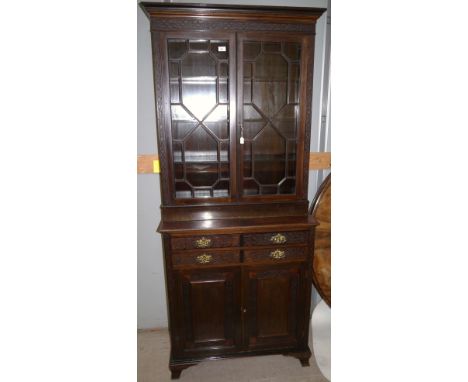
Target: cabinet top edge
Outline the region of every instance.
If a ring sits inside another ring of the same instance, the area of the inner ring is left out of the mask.
[[[255,15],[257,17],[261,14],[267,16],[282,18],[292,18],[313,21],[317,19],[327,10],[326,8],[310,7],[259,6],[245,5],[215,4],[170,3],[139,2],[139,6],[143,9],[148,18],[152,18],[160,16],[165,17],[182,17],[186,16],[199,17],[211,17],[228,18],[237,17],[241,18]]]
[[[182,222],[167,222],[161,221],[157,229],[158,233],[181,234],[189,235],[198,234],[205,234],[216,233],[220,234],[247,233],[269,231],[281,231],[306,230],[320,224],[313,216],[309,215],[305,217],[294,217],[278,219],[274,218],[264,219],[261,221],[254,219],[237,219]]]

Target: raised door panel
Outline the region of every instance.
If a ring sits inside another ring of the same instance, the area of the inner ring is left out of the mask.
[[[242,198],[249,199],[260,197],[279,199],[292,198],[302,195],[303,177],[302,173],[304,153],[304,147],[305,103],[311,101],[305,97],[306,72],[310,53],[307,47],[307,38],[299,35],[281,34],[267,34],[245,33],[238,36],[238,87],[239,93],[238,97],[240,129],[239,133],[240,193]]]
[[[236,268],[213,268],[209,269],[176,272],[178,295],[177,299],[180,330],[178,337],[179,341],[177,349],[179,356],[201,353],[217,354],[228,351],[234,351],[240,343],[240,270]]]
[[[244,341],[249,349],[287,347],[297,346],[299,342],[299,328],[298,324],[300,315],[304,313],[304,299],[301,287],[303,276],[303,265],[289,265],[275,266],[260,266],[246,268],[244,272],[244,302],[246,309]]]

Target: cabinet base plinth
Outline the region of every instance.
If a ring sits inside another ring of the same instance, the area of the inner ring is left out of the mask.
[[[303,367],[310,366],[309,361],[312,354],[308,346],[307,349],[301,351],[293,350],[289,351],[269,350],[264,350],[249,352],[243,352],[204,357],[184,360],[178,359],[179,360],[171,359],[170,361],[169,368],[171,372],[171,379],[179,379],[183,370],[191,366],[193,366],[201,362],[227,359],[232,358],[247,357],[267,355],[281,354],[284,356],[290,356],[298,359]]]

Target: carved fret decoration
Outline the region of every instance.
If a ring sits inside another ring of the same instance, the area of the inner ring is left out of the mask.
[[[231,30],[244,31],[278,31],[305,32],[315,34],[315,24],[291,23],[291,24],[256,22],[247,21],[225,20],[205,20],[186,18],[155,18],[151,20],[151,29],[154,30],[166,31],[181,30]]]
[[[306,108],[305,127],[304,147],[308,148],[310,147],[311,133],[311,128],[312,100],[305,100]],[[314,65],[313,58],[309,58],[307,63],[306,70],[307,75],[306,94],[312,94],[313,82],[313,73]],[[307,196],[308,184],[309,161],[310,159],[309,155],[304,155],[303,169],[303,173],[302,177],[303,181],[303,188],[305,197]],[[310,49],[313,53],[315,46],[313,39],[311,39],[311,44]]]
[[[160,163],[161,174],[166,177],[169,173],[168,169],[166,133],[164,128],[160,125],[164,122],[164,98],[163,83],[160,79],[164,78],[164,61],[165,53],[160,40],[161,34],[157,32],[152,32],[154,69],[154,79],[156,104],[157,124],[158,144],[158,148]],[[162,198],[163,203],[168,203],[170,199],[170,182],[161,182]]]
[[[282,249],[285,253],[284,258],[275,259],[271,257],[272,249],[254,250],[248,250],[244,251],[244,262],[248,263],[253,262],[268,261],[274,263],[284,261],[291,261],[306,260],[306,247],[287,247]]]
[[[208,264],[224,264],[235,263],[239,262],[239,252],[220,252],[216,253],[210,252],[198,252],[195,254],[173,254],[172,259],[173,264],[174,268],[178,268],[182,266],[193,265],[199,265],[201,264],[197,261],[197,257],[200,256],[200,253],[207,254],[212,257],[211,258]]]
[[[251,234],[243,234],[242,241],[244,246],[250,246],[267,245],[271,246],[277,244],[271,241],[272,237],[279,232],[267,232],[269,233]],[[284,236],[286,240],[285,242],[286,244],[301,243],[307,243],[308,231],[292,231],[290,232],[280,232],[280,234]]]
[[[240,240],[239,235],[210,235],[205,238],[211,239],[211,243],[210,248],[214,248],[237,247]],[[194,249],[198,249],[197,244],[197,240],[204,238],[203,236],[197,236],[193,237],[173,238],[172,237],[171,242],[172,250]]]

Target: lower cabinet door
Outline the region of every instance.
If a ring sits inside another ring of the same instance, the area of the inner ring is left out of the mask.
[[[304,265],[298,264],[282,264],[284,265],[254,266],[245,268],[243,273],[244,335],[244,342],[250,350],[296,347],[300,340],[300,328],[303,323],[305,312],[305,304]]]
[[[240,321],[240,268],[213,268],[175,271],[177,292],[177,320],[178,324],[175,330],[178,345],[175,350],[177,356],[197,356],[223,354],[230,352],[235,352],[240,345],[242,340]]]

